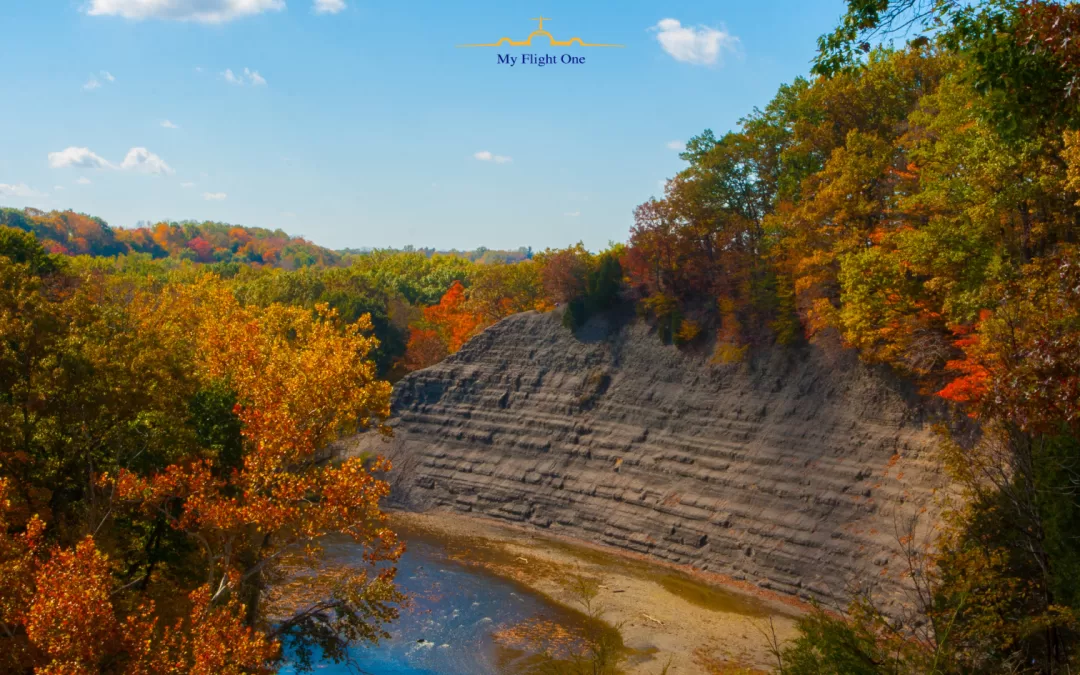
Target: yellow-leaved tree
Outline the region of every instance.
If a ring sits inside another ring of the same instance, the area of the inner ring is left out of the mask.
[[[26,451],[0,454],[0,671],[44,673],[271,673],[285,650],[304,666],[316,651],[340,658],[350,643],[383,637],[382,625],[396,617],[395,561],[402,549],[379,507],[389,487],[375,475],[390,468],[382,459],[334,461],[327,448],[338,436],[381,424],[389,412],[390,384],[378,380],[370,356],[377,344],[367,317],[345,326],[328,307],[242,306],[222,280],[208,274],[191,283],[115,287],[87,276],[80,280],[54,269],[36,276],[25,265],[9,264],[10,258],[0,258],[15,283],[5,285],[4,307],[35,306],[42,334],[67,333],[48,344],[33,340],[29,322],[12,347],[14,356],[39,350],[42,365],[60,373],[73,350],[102,374],[110,363],[138,373],[150,389],[174,392],[160,397],[185,418],[172,426],[161,410],[138,410],[126,424],[147,440],[130,453],[92,455],[69,471],[86,507],[63,520],[32,487],[51,462],[47,419],[26,434]],[[330,534],[346,534],[363,547],[363,562],[322,576],[321,539]],[[111,353],[91,328],[102,324],[96,310],[109,307]],[[291,580],[308,589],[287,597],[274,596],[271,583]],[[91,298],[93,321],[71,313],[79,295]],[[163,437],[174,443],[162,452]],[[40,398],[28,397],[30,411]]]

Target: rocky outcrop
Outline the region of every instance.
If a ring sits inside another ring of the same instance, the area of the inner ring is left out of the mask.
[[[896,543],[912,515],[933,512],[933,491],[944,483],[932,458],[934,443],[927,406],[907,385],[884,370],[865,365],[850,350],[809,347],[758,350],[743,364],[711,365],[707,347],[697,353],[662,344],[647,324],[631,319],[595,318],[575,335],[561,326],[559,314],[526,313],[505,319],[471,340],[461,351],[436,366],[409,375],[394,388],[392,441],[365,434],[349,442],[353,452],[376,452],[393,458],[393,501],[413,509],[449,509],[528,524],[584,540],[627,549],[756,583],[771,590],[842,603],[853,584],[874,579],[887,602],[898,599],[905,567]]]

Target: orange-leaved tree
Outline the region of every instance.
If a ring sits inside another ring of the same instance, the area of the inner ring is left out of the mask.
[[[7,672],[74,673],[272,673],[284,646],[306,664],[316,648],[331,657],[341,657],[351,641],[380,639],[384,623],[396,617],[393,562],[402,550],[378,506],[389,487],[374,474],[390,467],[385,461],[354,458],[334,462],[326,446],[341,435],[380,424],[389,412],[389,384],[378,380],[369,355],[376,345],[368,318],[343,326],[328,307],[241,306],[225,283],[207,274],[193,283],[129,289],[118,299],[101,289],[93,292],[99,304],[120,304],[110,319],[125,331],[109,341],[134,347],[120,355],[136,363],[150,353],[151,342],[185,368],[172,385],[191,402],[186,425],[167,427],[168,419],[149,409],[130,424],[145,437],[144,450],[73,465],[90,472],[91,484],[80,488],[82,511],[65,509],[66,520],[52,522],[58,511],[44,507],[32,482],[46,456],[33,439],[29,453],[2,455],[0,482],[0,670]],[[364,561],[320,580],[321,540],[328,534],[347,534],[362,546]],[[270,585],[286,579],[318,590],[276,598]],[[76,324],[66,345],[92,345],[98,337]],[[158,388],[169,385],[169,371],[146,371]],[[147,448],[168,461],[148,462],[139,457]],[[161,452],[158,436],[182,445]],[[47,362],[54,370],[68,365],[61,359]]]
[[[409,370],[415,370],[433,365],[447,355],[455,353],[473,336],[481,330],[489,323],[480,313],[473,311],[468,305],[464,286],[459,281],[455,281],[442,297],[439,303],[423,309],[423,318],[410,327],[410,335],[405,358],[406,365]]]
[[[392,566],[371,577],[362,569],[332,590],[332,607],[322,598],[312,607],[291,608],[286,614],[268,618],[260,603],[268,582],[299,566],[316,567],[321,537],[333,533],[346,534],[365,546],[365,557],[371,562],[396,559],[401,549],[378,506],[389,486],[373,474],[390,468],[387,462],[354,457],[333,464],[323,449],[338,437],[378,423],[389,414],[390,384],[377,380],[369,355],[376,346],[367,316],[350,326],[338,326],[335,312],[322,304],[315,311],[277,305],[261,308],[241,306],[228,288],[208,277],[193,286],[175,286],[144,298],[146,321],[171,322],[195,329],[175,334],[177,350],[190,351],[199,377],[206,385],[221,385],[236,395],[233,412],[240,421],[244,451],[238,461],[192,457],[149,477],[125,471],[101,479],[115,488],[116,502],[147,517],[163,517],[171,527],[190,535],[203,550],[208,603],[235,596],[243,603],[250,625],[263,625],[275,618],[273,635],[302,643],[313,635],[336,635],[320,647],[340,651],[351,636],[377,637],[368,622],[380,623],[395,617]]]

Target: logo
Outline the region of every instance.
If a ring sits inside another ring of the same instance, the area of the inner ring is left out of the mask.
[[[544,21],[550,21],[550,18],[541,16],[530,20],[539,22],[539,27],[535,30],[524,40],[514,40],[508,37],[504,37],[493,43],[469,44],[458,45],[458,47],[466,48],[511,46],[516,47],[531,47],[533,38],[538,36],[548,38],[552,47],[568,47],[572,46],[618,48],[624,47],[624,45],[614,44],[586,43],[579,37],[573,37],[566,40],[556,40],[552,34],[544,29]]]

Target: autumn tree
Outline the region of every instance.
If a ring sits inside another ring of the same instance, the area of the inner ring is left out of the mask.
[[[467,304],[465,287],[459,282],[455,282],[437,304],[423,309],[423,319],[411,326],[411,332],[405,359],[410,369],[422,368],[431,365],[447,355],[455,353],[474,335],[488,323],[480,314],[472,310]]]
[[[366,317],[348,326],[338,326],[335,312],[323,304],[314,312],[275,304],[264,308],[242,307],[227,288],[206,278],[193,286],[172,287],[147,299],[136,309],[146,323],[197,326],[195,331],[171,334],[173,350],[191,355],[203,386],[225,385],[235,398],[233,410],[241,429],[243,452],[238,466],[220,455],[216,459],[193,457],[147,476],[123,469],[98,481],[113,490],[113,499],[130,513],[163,518],[167,525],[197,541],[204,557],[207,603],[235,597],[243,604],[249,625],[266,626],[260,602],[268,579],[276,578],[285,563],[317,566],[320,539],[327,533],[346,533],[364,546],[369,561],[394,560],[401,551],[378,506],[389,487],[372,474],[390,467],[380,460],[368,467],[360,457],[329,465],[319,451],[341,434],[354,433],[388,416],[389,384],[377,380],[373,364],[367,358],[375,346]],[[327,649],[360,633],[368,620],[384,620],[394,615],[387,603],[398,599],[392,587],[393,569],[389,567],[371,578],[363,570],[345,580],[337,592],[336,616],[300,610],[301,619],[286,617],[274,634],[293,640],[319,639]],[[152,574],[152,560],[146,559],[141,573]]]
[[[324,449],[336,436],[379,424],[388,413],[389,385],[379,380],[369,357],[376,344],[367,318],[343,325],[329,307],[242,306],[227,286],[210,275],[172,284],[139,283],[89,267],[63,265],[23,233],[0,229],[0,387],[0,434],[0,643],[4,672],[222,673],[271,672],[283,646],[341,657],[349,642],[379,639],[382,624],[394,617],[393,561],[401,550],[378,506],[389,488],[373,474],[390,467],[380,460],[331,462]],[[269,584],[319,567],[319,540],[327,533],[349,534],[360,544],[369,564],[348,570],[316,596],[267,606]]]
[[[550,308],[552,303],[545,291],[543,280],[544,265],[537,260],[526,260],[521,262],[507,263],[498,262],[477,267],[471,277],[469,295],[470,304],[489,321],[496,321],[512,314],[533,310],[544,311]]]

